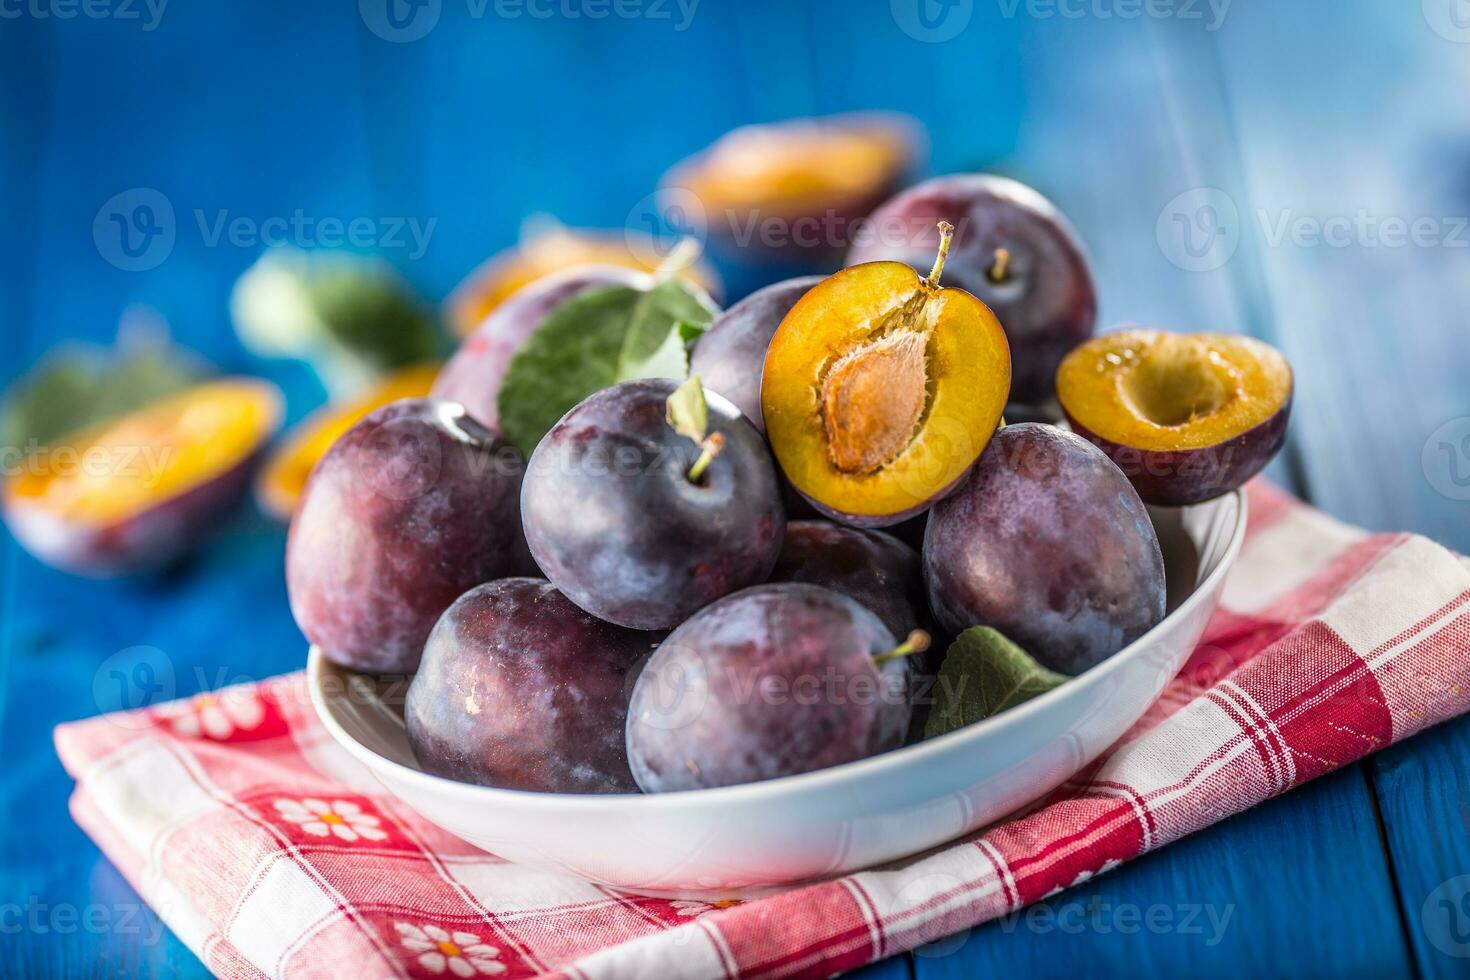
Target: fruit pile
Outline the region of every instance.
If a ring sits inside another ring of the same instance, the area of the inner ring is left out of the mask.
[[[781,281],[720,313],[706,292],[676,272],[590,264],[540,277],[498,301],[437,378],[432,393],[375,409],[332,445],[307,483],[291,527],[286,569],[292,608],[306,636],[333,662],[365,673],[414,675],[404,708],[408,738],[424,770],[477,784],[558,793],[669,792],[768,780],[857,760],[972,722],[1100,664],[1165,616],[1165,564],[1146,503],[1180,506],[1229,492],[1260,470],[1281,445],[1291,396],[1291,371],[1275,350],[1246,338],[1130,330],[1094,338],[1095,290],[1077,237],[1048,201],[1009,179],[971,175],[936,179],[901,193],[875,213],[918,231],[889,248],[866,244],[834,275]],[[979,670],[1011,678],[1005,697],[977,702],[964,677]],[[1004,422],[1008,403],[1057,404],[1056,422]],[[949,648],[935,686],[931,639]]]

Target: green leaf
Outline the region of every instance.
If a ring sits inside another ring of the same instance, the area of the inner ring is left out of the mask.
[[[700,379],[696,376],[690,378],[676,389],[667,402],[666,419],[675,432],[697,443],[704,443],[708,430],[708,408]]]
[[[713,321],[716,311],[701,294],[677,280],[666,280],[645,291],[625,286],[612,286],[581,292],[557,307],[519,349],[508,367],[497,399],[503,436],[528,455],[544,435],[569,410],[592,393],[623,381],[654,377],[684,380],[688,369],[684,324],[703,326]]]
[[[195,385],[209,372],[206,364],[159,337],[123,344],[116,349],[75,345],[56,349],[6,391],[0,409],[0,446],[14,447],[26,452],[127,414]]]
[[[439,343],[433,315],[395,271],[383,260],[346,252],[269,249],[237,282],[231,301],[236,330],[247,348],[258,355],[299,358],[311,364],[335,397],[348,397],[391,370],[429,359],[438,352]]]
[[[990,627],[973,627],[961,633],[947,651],[935,685],[936,702],[926,725],[925,737],[932,738],[986,719],[1066,683],[1070,678],[1042,667],[1024,650]]]

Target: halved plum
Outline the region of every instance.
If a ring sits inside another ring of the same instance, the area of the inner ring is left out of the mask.
[[[227,379],[198,386],[121,418],[41,448],[20,463],[20,471],[4,488],[4,516],[17,540],[41,561],[77,574],[102,577],[148,570],[168,564],[195,543],[226,508],[237,502],[249,486],[253,461],[280,425],[284,406],[280,391],[266,382],[249,379]]]
[[[840,250],[851,240],[858,222],[898,187],[923,153],[924,137],[913,118],[896,113],[868,112],[745,126],[727,133],[707,149],[673,167],[662,180],[659,206],[670,215],[693,206],[703,210],[712,243],[747,260],[802,259],[798,264],[812,266]]]
[[[767,435],[783,471],[798,491],[826,515],[855,526],[892,526],[925,510],[955,485],[987,445],[1001,417],[1010,387],[1010,355],[1002,325],[985,305],[964,290],[940,287],[939,279],[954,228],[945,223],[938,261],[926,279],[900,262],[875,262],[843,269],[808,291],[786,317],[770,343],[763,371],[762,406]]]
[[[1058,397],[1074,431],[1101,448],[1130,479],[1145,502],[1178,507],[1211,499],[1241,486],[1268,463],[1284,443],[1293,394],[1293,372],[1282,353],[1254,338],[1230,334],[1177,334],[1145,329],[1129,329],[1095,338],[1069,354],[1058,372]]]

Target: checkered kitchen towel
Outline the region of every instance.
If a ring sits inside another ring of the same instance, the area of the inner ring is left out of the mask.
[[[183,940],[217,973],[228,977],[408,976],[731,977],[831,975],[999,916],[1265,800],[1466,710],[1470,703],[1470,563],[1425,539],[1404,535],[1370,535],[1342,526],[1273,489],[1255,484],[1249,539],[1201,646],[1155,708],[1112,752],[1024,817],[896,865],[742,904],[645,899],[504,863],[441,832],[386,795],[314,720],[300,673],[136,713],[61,726],[55,737],[64,764],[77,780],[73,815]]]

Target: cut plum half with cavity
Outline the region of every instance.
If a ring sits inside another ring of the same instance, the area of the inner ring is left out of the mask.
[[[1293,372],[1282,353],[1254,338],[1230,334],[1175,334],[1157,330],[1131,329],[1101,336],[1078,348],[1065,359],[1058,373],[1058,398],[1074,430],[1103,450],[1130,479],[1145,502],[1177,507],[1209,500],[1238,488],[1267,465],[1284,443],[1293,394]]]

